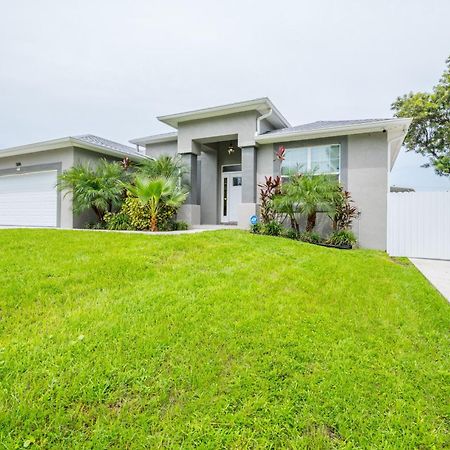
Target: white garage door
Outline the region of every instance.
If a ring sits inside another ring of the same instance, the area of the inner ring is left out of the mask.
[[[57,191],[55,187],[57,180],[57,170],[7,175],[0,176],[0,225],[57,227]]]

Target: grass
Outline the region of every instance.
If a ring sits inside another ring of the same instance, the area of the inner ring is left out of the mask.
[[[229,230],[191,235],[167,236],[47,230],[0,230],[0,440],[4,448],[183,448],[443,448],[448,445],[449,353],[450,306],[406,260],[392,259],[380,251],[339,251],[282,239]]]

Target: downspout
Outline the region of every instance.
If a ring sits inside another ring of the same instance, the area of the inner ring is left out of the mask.
[[[257,122],[256,131],[255,135],[257,136],[260,135],[261,125],[261,121],[271,116],[273,112],[272,108],[270,108],[268,112],[264,114],[257,118]]]

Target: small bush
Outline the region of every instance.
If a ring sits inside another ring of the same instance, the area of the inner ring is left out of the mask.
[[[299,234],[294,229],[290,228],[284,230],[283,229],[282,236],[287,238],[290,239],[296,240],[299,238]]]
[[[84,228],[87,229],[98,230],[105,229],[105,223],[103,222],[88,222],[90,223],[86,223]]]
[[[322,242],[322,239],[320,235],[316,232],[304,232],[299,235],[299,239],[304,242],[310,243],[317,244]]]
[[[105,213],[104,220],[106,224],[106,228],[109,230],[132,230],[136,229],[132,226],[130,218],[127,214],[122,211],[117,213]]]
[[[184,221],[175,221],[173,224],[173,230],[182,231],[187,230],[189,229],[189,225]]]
[[[262,226],[260,222],[253,224],[250,227],[250,229],[251,233],[256,234],[261,234],[262,230]]]
[[[280,236],[282,232],[282,227],[280,223],[275,220],[271,220],[263,225],[262,229],[262,233],[267,235],[276,236]]]
[[[132,228],[138,230],[147,230],[150,226],[150,209],[148,205],[142,205],[138,198],[134,197],[127,197],[122,208],[122,212],[129,216]],[[166,205],[161,206],[161,207],[157,217],[158,231],[172,231],[173,229],[174,217],[176,209]]]
[[[333,232],[333,233],[329,238],[327,242],[328,243],[332,245],[339,246],[353,246],[357,241],[355,236],[353,232],[349,230],[340,230]]]

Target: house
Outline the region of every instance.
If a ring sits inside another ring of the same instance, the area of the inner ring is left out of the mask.
[[[362,247],[386,250],[387,220],[387,194],[389,190],[389,173],[396,159],[410,123],[410,119],[378,119],[316,122],[293,127],[267,97],[236,103],[157,117],[160,121],[174,128],[174,132],[132,139],[135,149],[98,138],[85,136],[31,145],[0,151],[0,225],[11,222],[10,210],[14,209],[16,224],[39,225],[41,207],[25,211],[20,199],[20,205],[16,205],[17,191],[32,189],[43,181],[44,175],[29,182],[24,175],[53,170],[52,180],[46,179],[46,201],[52,204],[45,210],[49,217],[46,226],[77,227],[83,224],[81,218],[73,217],[70,198],[65,198],[51,190],[57,173],[80,161],[96,159],[102,155],[118,158],[126,156],[133,160],[162,155],[180,155],[187,169],[187,176],[191,189],[189,197],[179,212],[179,218],[193,225],[208,224],[234,223],[241,227],[248,227],[250,217],[258,212],[258,184],[264,181],[265,176],[285,176],[294,172],[314,171],[335,176],[351,194],[361,214],[354,228]],[[285,147],[285,159],[281,160],[275,156],[280,146]],[[34,204],[45,204],[43,197]],[[20,175],[15,172],[20,162]],[[9,193],[2,194],[6,185]]]

